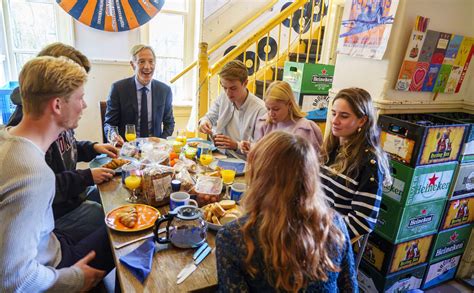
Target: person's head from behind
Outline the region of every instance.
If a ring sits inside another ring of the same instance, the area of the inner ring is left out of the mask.
[[[77,127],[82,111],[87,106],[83,100],[84,92],[84,84],[88,78],[85,69],[70,59],[63,57],[58,58],[47,56],[41,57],[37,57],[27,62],[23,67],[19,76],[20,91],[22,98],[24,116],[26,116],[33,120],[37,120],[50,113],[54,116],[59,126],[66,129],[72,129]]]
[[[242,101],[246,98],[247,94],[248,74],[247,69],[243,62],[239,60],[232,60],[224,65],[220,72],[218,74],[220,78],[220,83],[228,98],[233,103]]]
[[[293,92],[290,85],[285,81],[275,81],[270,84],[263,97],[268,113],[269,123],[276,123],[288,121],[290,120],[295,121],[301,118],[305,117],[305,113],[301,111],[299,107],[296,102]]]
[[[155,68],[156,58],[153,48],[150,46],[139,44],[132,47],[131,52],[131,59],[130,63],[138,80],[143,86],[148,85],[152,81],[154,73]]]
[[[79,51],[73,47],[59,42],[54,43],[50,44],[45,47],[38,53],[37,57],[46,56],[59,57],[63,56],[68,58],[72,60],[84,68],[87,73],[89,73],[91,66],[89,59]]]
[[[310,142],[301,136],[279,131],[274,131],[262,138],[251,151],[248,156],[248,169],[247,176],[249,187],[241,202],[248,216],[248,221],[244,225],[242,229],[248,252],[245,262],[247,272],[253,276],[257,273],[253,260],[254,254],[256,248],[251,238],[251,230],[257,228],[258,244],[262,251],[265,265],[273,272],[273,276],[267,275],[276,288],[286,291],[294,291],[305,287],[309,280],[327,280],[327,272],[340,270],[331,260],[332,255],[326,246],[330,243],[338,245],[343,241],[343,233],[333,226],[333,212],[327,205],[321,186],[319,175],[319,166],[316,152]],[[281,172],[287,169],[291,172]]]

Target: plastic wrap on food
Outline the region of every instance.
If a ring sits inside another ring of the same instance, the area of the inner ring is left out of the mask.
[[[152,164],[145,165],[142,171],[142,184],[143,194],[146,201],[149,205],[156,206],[161,206],[166,204],[169,202],[169,198],[171,191],[171,182],[173,175],[173,168],[166,166],[152,163]]]

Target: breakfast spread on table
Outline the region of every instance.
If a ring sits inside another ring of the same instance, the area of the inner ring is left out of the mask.
[[[129,160],[118,158],[113,158],[111,161],[101,166],[104,168],[112,169],[113,170],[118,168],[130,162]]]
[[[207,205],[203,207],[204,213],[204,219],[208,222],[218,225],[224,225],[242,216],[242,212],[240,208],[235,201],[231,200],[223,200],[217,203],[212,203]]]

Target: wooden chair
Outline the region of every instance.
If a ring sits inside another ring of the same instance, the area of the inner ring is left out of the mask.
[[[358,251],[355,255],[355,267],[357,271],[359,266],[359,265],[362,259],[364,251],[368,241],[369,235],[370,234],[365,234],[353,238],[352,240],[351,238],[351,243],[353,246],[353,248],[357,248],[357,252]]]
[[[99,101],[100,116],[101,120],[101,126],[103,141],[103,143],[107,143],[107,138],[104,129],[104,124],[106,108],[106,101]]]

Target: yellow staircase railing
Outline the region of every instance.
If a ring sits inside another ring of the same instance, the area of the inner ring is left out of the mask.
[[[330,0],[296,0],[271,19],[261,28],[234,48],[224,56],[219,59],[213,64],[209,66],[209,54],[215,51],[233,37],[234,35],[225,38],[208,51],[207,43],[201,43],[199,47],[199,56],[198,61],[191,64],[171,80],[172,83],[177,80],[197,64],[199,71],[198,106],[198,117],[204,116],[208,110],[209,102],[209,95],[211,79],[217,74],[226,63],[237,58],[242,60],[252,74],[250,74],[248,87],[251,92],[255,93],[257,89],[257,80],[263,81],[263,93],[268,83],[276,79],[278,68],[283,66],[284,62],[289,60],[291,54],[296,54],[296,61],[309,63],[313,42],[316,41],[315,63],[319,62],[321,40],[324,37],[323,18],[325,14],[330,15],[328,11],[324,11],[326,7],[331,7]],[[269,45],[270,35],[273,30],[278,31],[277,36],[277,51],[275,56],[269,60],[269,52],[271,49]],[[282,26],[284,22],[289,23],[287,47],[283,52],[280,52],[282,42]],[[267,41],[263,49],[265,56],[262,61],[264,65],[257,68],[258,61],[258,44],[262,39]],[[317,29],[313,29],[313,22],[315,3],[319,11],[319,24]],[[247,49],[255,47],[255,51],[253,59],[247,57]],[[292,39],[291,34],[293,27],[298,28],[298,36]],[[253,21],[256,17],[251,20],[247,21],[235,31],[240,31],[247,25]],[[274,5],[276,1],[272,1],[262,12]],[[220,91],[219,80],[217,76],[217,94]],[[302,54],[306,54],[306,59],[300,60]],[[307,20],[308,16],[308,8],[310,9],[309,20]],[[302,43],[302,39],[306,40],[305,44]],[[271,74],[269,79],[266,77]],[[295,15],[298,17],[294,20]],[[268,73],[271,69],[272,73]]]

